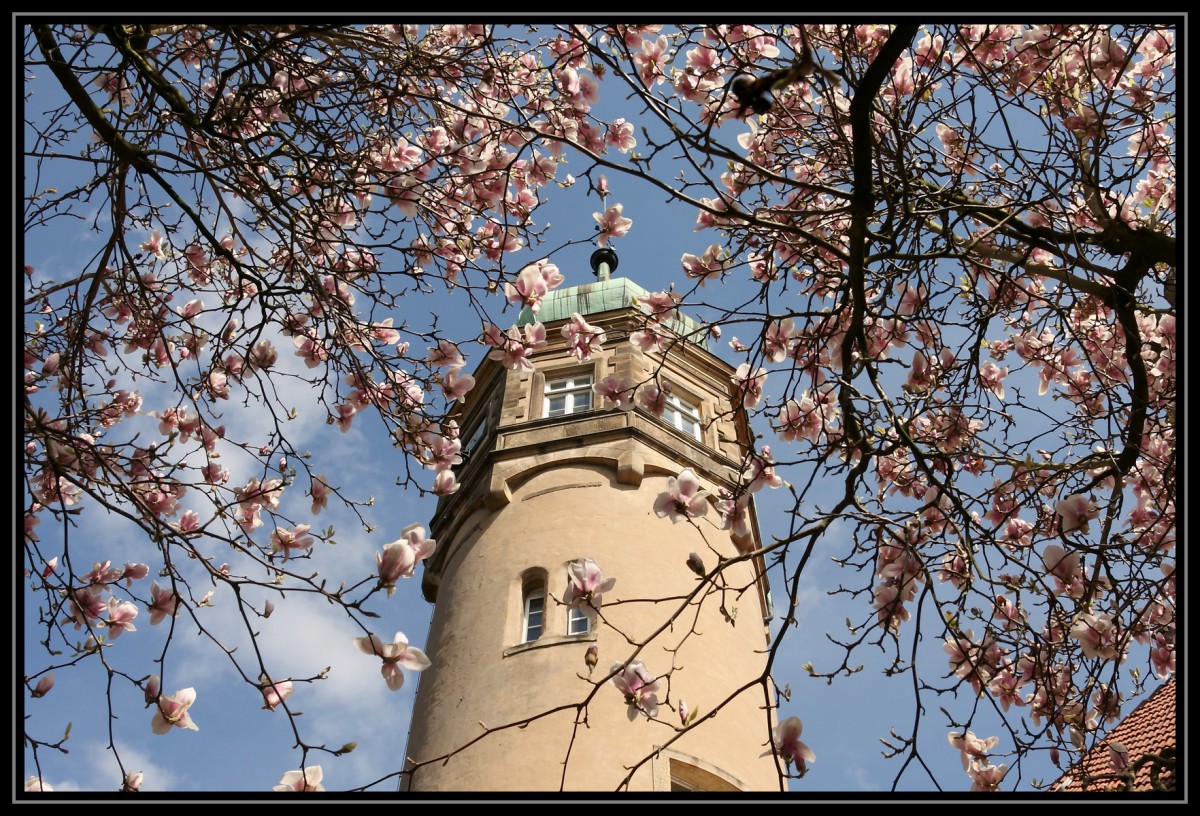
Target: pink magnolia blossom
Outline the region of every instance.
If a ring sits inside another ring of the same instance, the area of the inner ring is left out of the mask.
[[[654,505],[654,511],[659,518],[670,517],[674,524],[686,519],[701,517],[707,513],[708,505],[706,500],[709,491],[701,489],[699,479],[691,469],[685,469],[676,477],[669,477],[667,481],[667,490],[659,495]]]
[[[625,237],[632,225],[632,219],[623,216],[623,204],[614,204],[606,209],[604,213],[594,213],[593,216],[599,225],[599,234],[596,241],[600,247],[606,247],[610,238]]]
[[[1079,494],[1073,494],[1055,503],[1055,511],[1061,520],[1061,529],[1064,534],[1077,530],[1085,534],[1089,532],[1089,520],[1096,518],[1099,514],[1099,508],[1088,498]]]
[[[159,735],[167,734],[174,727],[198,731],[199,729],[190,717],[189,710],[194,703],[196,698],[195,688],[187,688],[178,691],[173,695],[160,695],[156,701],[156,711],[152,720],[152,732]]]
[[[510,303],[527,306],[534,315],[540,310],[542,300],[546,294],[563,282],[564,278],[555,264],[543,259],[523,268],[518,275],[515,283],[505,282],[505,296]]]
[[[999,399],[1003,400],[1005,396],[1005,389],[1003,383],[1008,374],[1008,367],[1001,369],[990,361],[984,363],[980,368],[979,378],[982,385],[991,392]]]
[[[175,617],[178,613],[178,607],[179,597],[171,587],[160,588],[155,580],[151,585],[151,602],[147,607],[147,611],[151,613],[150,624],[155,626],[168,616]]]
[[[657,716],[659,704],[657,693],[660,687],[660,681],[651,674],[642,661],[633,661],[627,664],[614,663],[609,672],[615,672],[612,682],[624,696],[627,704],[635,706],[652,718]]]
[[[140,791],[144,778],[144,772],[140,771],[131,771],[126,774],[122,784],[121,792],[136,792]]]
[[[460,439],[430,432],[422,436],[422,440],[426,445],[426,467],[440,472],[446,471],[458,466],[462,461],[461,453],[462,443]]]
[[[323,792],[325,789],[321,783],[323,779],[323,771],[321,765],[314,765],[302,769],[285,772],[277,785],[272,789],[276,792]]]
[[[54,788],[49,783],[45,782],[37,775],[30,775],[26,780],[24,784],[24,792],[28,793],[33,792],[54,792]]]
[[[101,70],[93,81],[94,85],[108,95],[108,102],[116,101],[120,107],[132,104],[133,96],[126,79],[123,75]]]
[[[1080,641],[1085,656],[1107,660],[1125,659],[1125,634],[1118,622],[1111,616],[1105,613],[1083,613],[1071,627],[1070,635]]]
[[[311,525],[305,524],[296,525],[294,531],[284,527],[276,527],[270,537],[273,553],[283,551],[285,561],[293,555],[295,551],[301,551],[308,550],[314,544],[314,539],[307,535]]]
[[[311,511],[313,515],[318,514],[322,509],[326,509],[328,505],[328,500],[331,490],[323,474],[317,474],[312,477],[310,492],[312,499]]]
[[[602,605],[602,594],[612,589],[616,581],[615,577],[605,578],[601,570],[592,558],[575,559],[567,565],[568,583],[562,602],[572,608],[579,609],[590,621],[594,621],[598,612]]]
[[[411,524],[402,531],[401,538],[384,546],[382,552],[376,554],[377,568],[379,576],[379,585],[386,590],[389,597],[395,593],[395,583],[398,578],[408,578],[413,576],[416,564],[432,555],[436,547],[436,540],[427,538],[424,527],[418,524]]]
[[[104,584],[116,582],[122,577],[123,571],[119,568],[113,567],[111,561],[96,562],[91,572],[84,576],[84,580],[91,584]]]
[[[1022,609],[1003,593],[997,593],[995,598],[994,605],[993,619],[999,619],[1005,629],[1010,629],[1023,623],[1027,614]]]
[[[1005,711],[1008,711],[1011,705],[1024,706],[1027,701],[1019,691],[1025,683],[1020,676],[1011,666],[1005,665],[991,680],[988,686],[989,693],[1001,704]]]
[[[1001,542],[1011,548],[1026,547],[1031,546],[1032,542],[1033,525],[1029,522],[1019,518],[1012,518],[1006,523],[1005,528],[1000,537]]]
[[[742,363],[737,369],[734,376],[731,380],[736,387],[743,405],[747,409],[751,409],[758,405],[761,400],[767,373],[765,369],[760,367],[751,375],[749,363]]]
[[[264,338],[258,341],[252,346],[246,362],[246,374],[258,370],[265,370],[270,368],[278,361],[278,353],[270,341]]]
[[[1119,742],[1111,742],[1108,747],[1108,751],[1110,766],[1114,772],[1121,772],[1126,770],[1130,766],[1131,762],[1130,754],[1128,748]]]
[[[24,516],[23,522],[24,534],[27,541],[32,542],[37,542],[41,540],[34,530],[40,523],[40,517],[35,514],[31,513]],[[45,562],[42,573],[42,577],[47,577],[57,569],[57,565],[58,557],[56,556]]]
[[[101,588],[94,586],[75,590],[70,593],[70,614],[76,630],[98,623],[107,610],[107,604],[101,596]]]
[[[465,365],[466,361],[457,345],[447,340],[441,339],[436,348],[432,347],[429,349],[430,353],[427,358],[427,362],[433,367],[460,367]]]
[[[1168,680],[1176,671],[1176,659],[1174,643],[1163,634],[1157,634],[1154,638],[1154,643],[1150,654],[1156,677],[1162,680]]]
[[[973,149],[974,145],[957,130],[943,123],[938,123],[935,128],[944,152],[943,161],[947,168],[954,172],[965,172],[970,175],[978,171],[978,164],[981,159],[980,153]]]
[[[261,688],[264,699],[264,708],[273,710],[293,693],[293,685],[290,680],[286,680],[270,683],[264,679],[264,684]]]
[[[392,644],[385,644],[374,634],[364,637],[355,638],[355,645],[364,653],[379,656],[383,661],[381,672],[389,688],[394,691],[401,689],[404,682],[401,666],[416,672],[422,671],[430,666],[431,662],[424,652],[418,648],[409,646],[406,636],[401,632],[397,632]]]
[[[504,285],[505,295],[509,303],[520,304],[528,307],[534,314],[540,309],[542,299],[548,292],[548,288],[543,277],[535,266],[527,266],[519,273],[515,284],[507,281]]]
[[[991,672],[985,661],[985,647],[973,643],[973,630],[966,630],[961,637],[951,635],[946,638],[943,647],[949,658],[949,665],[954,675],[967,681],[977,694],[981,695],[984,688],[991,679]]]
[[[744,460],[741,480],[747,487],[748,491],[752,493],[757,492],[765,485],[774,489],[783,485],[783,479],[775,472],[774,461],[769,446],[764,445],[759,453],[748,453]]]
[[[646,411],[656,417],[662,417],[667,405],[667,399],[671,391],[670,383],[665,382],[659,383],[647,383],[640,391],[638,398],[638,404]]]
[[[442,496],[451,494],[455,492],[459,489],[459,484],[452,470],[442,470],[436,474],[431,491],[436,495]]]
[[[344,433],[348,431],[351,426],[354,415],[358,412],[358,406],[352,403],[344,403],[336,406],[337,417],[335,421],[341,432]]]
[[[776,726],[773,732],[773,744],[776,751],[787,762],[795,765],[797,771],[803,774],[807,771],[807,763],[815,761],[815,752],[800,739],[802,732],[802,722],[798,716],[791,716]]]
[[[706,250],[701,257],[687,252],[681,256],[681,264],[687,277],[698,280],[702,287],[709,279],[723,275],[728,266],[728,260],[725,255],[724,249],[718,244],[712,244]]]
[[[156,229],[146,241],[141,243],[139,247],[142,251],[151,252],[159,259],[165,259],[166,255],[163,246],[164,237],[161,231]]]
[[[967,771],[972,780],[971,792],[986,792],[999,790],[999,786],[1007,771],[1007,766],[1003,764],[996,766],[972,762]]]
[[[533,366],[528,357],[529,353],[545,345],[545,330],[543,325],[539,323],[524,327],[527,339],[532,334],[535,339],[534,344],[522,342],[520,330],[514,325],[504,332],[493,324],[485,324],[482,342],[494,349],[488,353],[489,359],[497,360],[505,369],[514,370],[533,371]],[[541,344],[535,344],[538,339]]]
[[[1042,556],[1043,565],[1047,572],[1054,577],[1056,585],[1056,592],[1072,598],[1081,598],[1085,591],[1083,566],[1078,552],[1066,552],[1060,545],[1052,544],[1045,547]]]
[[[463,401],[465,396],[475,385],[476,381],[472,376],[461,373],[461,369],[456,367],[447,370],[443,376],[442,389],[447,401]]]
[[[604,331],[587,323],[585,319],[578,313],[572,313],[570,322],[563,326],[561,331],[562,335],[567,342],[568,353],[582,361],[589,360],[593,354],[600,352],[607,337]]]
[[[636,346],[644,353],[660,353],[664,350],[663,342],[667,337],[666,331],[660,323],[652,322],[643,329],[632,333],[629,338],[631,343]]]
[[[124,631],[136,631],[133,621],[138,615],[138,608],[132,603],[125,601],[119,601],[115,598],[110,598],[108,604],[109,618],[106,622],[109,632],[109,638],[114,640]]]
[[[283,483],[281,479],[271,478],[261,482],[256,478],[251,477],[245,488],[235,488],[234,495],[240,506],[263,506],[276,511],[279,507],[280,496],[283,491]]]
[[[634,399],[636,387],[628,377],[619,379],[613,375],[609,375],[593,386],[593,392],[604,400],[604,406],[608,408],[615,407],[623,411],[632,410],[635,404]]]
[[[774,321],[768,325],[764,340],[764,354],[769,361],[776,363],[781,362],[788,357],[796,335],[793,319],[786,318],[780,321]]]
[[[743,538],[750,535],[748,505],[750,498],[749,493],[744,493],[735,499],[727,495],[717,500],[717,508],[723,520],[722,529],[730,531],[736,537]]]
[[[780,409],[777,419],[778,425],[776,429],[781,439],[785,441],[798,441],[806,439],[815,444],[818,440],[822,432],[826,415],[823,404],[814,403],[810,392],[805,392],[799,402],[794,399],[788,399]]]
[[[970,764],[975,760],[984,759],[988,756],[988,751],[998,745],[1000,737],[992,737],[985,739],[979,739],[970,730],[964,733],[948,732],[948,740],[951,746],[961,751],[961,760],[964,771],[969,771]]]
[[[648,294],[637,300],[637,304],[649,308],[651,316],[657,321],[668,320],[678,314],[678,307],[682,297],[673,291],[665,290],[660,290]]]
[[[666,77],[666,69],[669,59],[669,41],[664,35],[653,40],[643,39],[640,52],[636,52],[633,57],[638,69],[639,75],[647,87],[664,82]]]

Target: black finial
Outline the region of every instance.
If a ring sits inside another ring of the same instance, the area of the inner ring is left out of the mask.
[[[614,250],[610,247],[603,247],[598,249],[591,255],[590,262],[591,267],[595,275],[602,280],[607,278],[611,273],[615,271],[618,265],[618,257]],[[607,269],[602,270],[602,266],[606,266]]]

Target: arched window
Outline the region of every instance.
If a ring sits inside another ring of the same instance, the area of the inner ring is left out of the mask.
[[[675,792],[714,791],[741,791],[740,787],[729,779],[723,777],[713,772],[719,770],[714,767],[710,766],[711,770],[707,770],[694,763],[671,758],[669,762],[670,774],[670,791]]]
[[[539,639],[544,631],[546,591],[544,578],[537,576],[532,576],[525,581],[522,600],[523,607],[522,616],[521,643],[528,643]]]

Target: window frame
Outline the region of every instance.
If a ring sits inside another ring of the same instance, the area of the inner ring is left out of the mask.
[[[680,432],[697,440],[702,440],[702,430],[701,407],[698,402],[694,403],[689,399],[674,392],[666,394],[666,404],[662,413],[662,421]],[[685,424],[691,428],[684,428]]]
[[[543,400],[543,416],[547,418],[558,418],[587,412],[594,409],[596,401],[594,391],[595,378],[593,369],[580,371],[547,374],[542,388]],[[562,410],[557,412],[551,406],[551,400],[562,397],[564,402]],[[586,397],[586,405],[580,405],[580,397]],[[554,388],[561,383],[562,387]]]
[[[576,606],[568,608],[566,632],[568,636],[574,637],[589,634],[591,631],[591,621],[583,611],[581,607]],[[574,627],[582,621],[583,628],[579,631],[574,631]]]
[[[533,643],[540,639],[546,632],[546,619],[547,611],[545,582],[538,580],[527,584],[522,594],[521,644]],[[531,620],[535,614],[537,617],[536,634],[530,635],[532,625]],[[531,609],[535,602],[539,602],[537,610]]]

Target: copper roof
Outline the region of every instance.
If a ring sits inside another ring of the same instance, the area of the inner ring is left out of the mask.
[[[1114,769],[1110,757],[1110,744],[1119,743],[1128,751],[1131,767],[1147,754],[1163,755],[1164,750],[1169,748],[1172,759],[1177,740],[1178,724],[1176,713],[1176,684],[1174,676],[1138,705],[1131,713],[1089,751],[1080,762],[1070,768],[1050,789],[1056,791],[1114,791],[1125,790],[1126,779],[1120,777]],[[1176,775],[1174,767],[1167,768],[1150,761],[1138,769],[1131,790],[1148,791],[1156,789],[1152,782],[1152,771],[1159,771],[1159,789],[1176,790]]]
[[[573,312],[585,316],[608,311],[635,307],[647,311],[639,302],[650,295],[648,291],[628,278],[617,277],[599,280],[595,282],[553,290],[543,297],[539,312],[535,315],[528,306],[523,308],[516,322],[518,327],[538,321],[548,324],[556,321],[569,319]],[[662,322],[677,335],[707,350],[708,346],[708,332],[700,322],[680,312]]]

